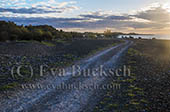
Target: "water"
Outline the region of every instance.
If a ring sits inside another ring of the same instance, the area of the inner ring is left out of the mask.
[[[139,38],[140,37],[144,39],[153,39],[151,38],[161,39],[170,40],[170,35],[119,35],[119,38],[126,37],[130,37],[131,36],[135,38]]]

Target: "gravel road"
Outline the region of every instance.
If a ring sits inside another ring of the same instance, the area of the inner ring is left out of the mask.
[[[98,94],[95,89],[91,89],[87,88],[83,89],[78,88],[70,89],[57,89],[58,85],[63,85],[61,84],[70,85],[78,85],[80,84],[86,87],[92,87],[92,85],[99,85],[104,84],[107,78],[106,77],[102,77],[98,75],[94,76],[91,75],[87,77],[79,76],[73,77],[73,75],[71,71],[72,67],[70,67],[66,68],[66,72],[67,71],[65,76],[64,77],[54,76],[49,75],[51,76],[42,79],[37,82],[33,82],[32,84],[40,85],[45,88],[48,84],[53,86],[51,88],[41,89],[20,89],[11,92],[12,96],[10,98],[2,97],[0,103],[0,111],[5,112],[28,112],[26,111],[35,112],[78,112],[83,111],[83,110],[88,103],[92,103],[94,102],[90,102],[92,97],[94,94]],[[103,51],[91,57],[82,60],[76,63],[76,65],[79,65],[81,69],[76,71],[76,75],[80,71],[90,68],[97,68],[101,65],[105,68],[116,68],[118,61],[121,57],[121,56],[128,48],[132,43],[131,41],[127,41],[125,42],[113,47]]]

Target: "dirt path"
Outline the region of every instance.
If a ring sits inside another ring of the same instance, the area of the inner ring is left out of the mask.
[[[0,102],[0,111],[5,112],[13,112],[28,111],[33,112],[31,111],[40,112],[78,112],[82,110],[89,102],[92,95],[96,92],[95,89],[65,89],[61,89],[59,90],[55,88],[49,88],[45,89],[41,89],[23,90],[18,90],[10,94],[16,94],[14,95],[8,99],[4,97]],[[81,65],[80,66],[81,70],[89,68],[95,68],[101,65],[106,68],[110,67],[115,68],[117,63],[121,56],[123,52],[127,50],[127,48],[133,43],[129,41],[126,41],[126,42],[113,47],[99,53],[94,56],[89,58],[90,59],[85,59],[75,64]],[[81,85],[85,85],[86,87],[90,87],[95,84],[95,85],[99,85],[103,84],[106,78],[105,77],[95,76],[81,77],[83,76],[75,77],[77,78],[72,77],[72,72],[70,71],[71,67],[66,68],[67,72],[68,71],[64,77],[59,77],[49,76],[48,78],[41,80],[35,83],[45,87],[48,85],[53,85],[51,86],[56,87],[64,83],[64,84],[69,85],[74,84],[72,85],[77,85],[81,83]]]

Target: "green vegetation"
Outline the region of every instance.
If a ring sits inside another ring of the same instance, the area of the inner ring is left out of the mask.
[[[52,47],[56,46],[56,45],[50,42],[44,41],[41,42],[41,43],[50,47]]]
[[[42,41],[46,40],[61,39],[66,39],[81,38],[83,34],[75,32],[65,32],[61,30],[57,30],[51,26],[46,25],[34,26],[31,25],[27,26],[22,26],[24,25],[19,26],[12,22],[10,22],[0,21],[0,41],[4,41],[11,40],[9,41],[20,40],[29,40]]]
[[[0,87],[0,91],[2,91],[11,90],[17,87],[18,87],[18,83],[16,82],[12,82],[14,83],[10,83],[6,85]]]
[[[10,22],[0,21],[0,41],[17,41],[15,40],[22,41],[31,41],[29,40],[40,41],[40,42],[42,41],[58,39],[62,39],[66,40],[77,39],[88,38],[92,39],[108,37],[114,37],[116,38],[120,33],[109,33],[103,34],[87,32],[83,33],[73,32],[65,32],[62,30],[56,30],[54,27],[46,25],[32,26],[33,25],[26,26],[20,25],[22,26],[17,25],[13,22]]]

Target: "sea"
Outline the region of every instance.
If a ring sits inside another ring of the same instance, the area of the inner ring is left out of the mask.
[[[118,39],[119,38],[126,37],[130,37],[130,36],[135,38],[139,38],[140,37],[144,39],[153,39],[153,38],[166,40],[170,40],[170,35],[119,35]]]

